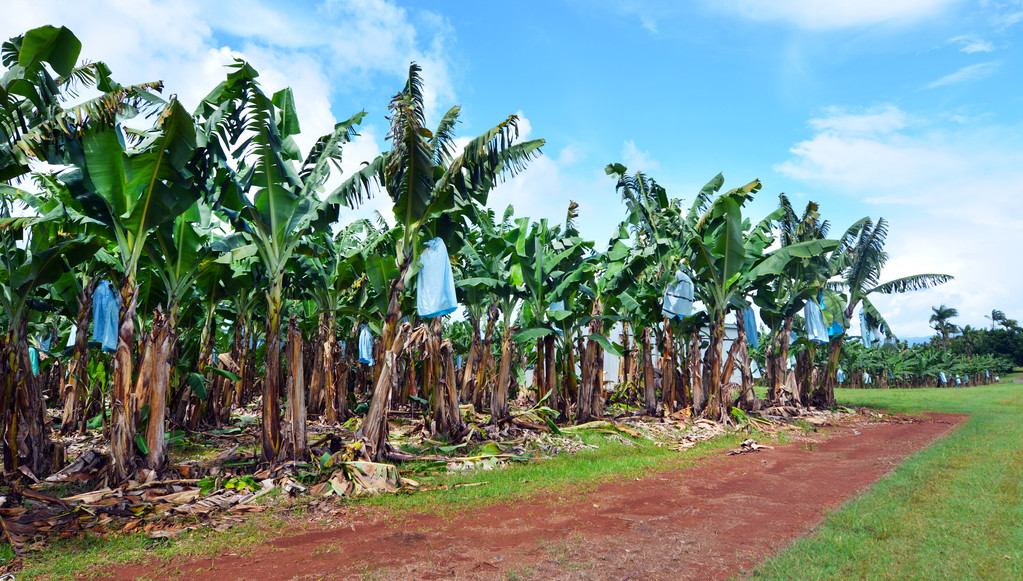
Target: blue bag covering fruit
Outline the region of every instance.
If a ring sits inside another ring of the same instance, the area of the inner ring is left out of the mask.
[[[828,331],[824,321],[823,314],[819,306],[816,302],[811,300],[806,303],[803,314],[805,320],[807,337],[810,340],[817,343],[827,343],[829,339]]]
[[[104,351],[112,352],[116,351],[118,338],[119,307],[120,303],[119,297],[112,288],[109,282],[104,280],[97,287],[93,296],[93,312],[94,318],[93,341],[100,343]]]
[[[373,365],[373,338],[369,328],[365,325],[363,325],[360,331],[359,340],[359,359],[360,363],[364,363],[369,365]]]
[[[758,332],[756,322],[756,317],[752,307],[748,307],[744,310],[743,317],[743,324],[746,335],[747,344],[755,350],[759,344]]]
[[[676,282],[667,286],[662,301],[662,314],[666,317],[680,319],[691,314],[694,300],[694,286],[690,277],[682,271],[676,272]]]
[[[444,242],[439,238],[434,238],[426,243],[426,248],[421,257],[421,268],[418,274],[417,283],[417,310],[421,318],[432,318],[446,315],[456,310],[458,306],[453,275],[450,262]]]

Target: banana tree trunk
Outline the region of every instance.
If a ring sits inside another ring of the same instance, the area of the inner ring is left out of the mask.
[[[664,336],[663,340],[664,350],[660,363],[662,373],[661,398],[665,415],[669,414],[675,410],[675,405],[678,399],[677,389],[675,360],[676,354],[674,335],[669,319],[665,318],[664,323]]]
[[[98,281],[94,279],[82,287],[82,291],[77,299],[78,309],[78,315],[76,323],[76,336],[73,354],[63,400],[63,409],[61,427],[61,435],[68,435],[80,426],[84,426],[84,416],[82,405],[88,394],[89,389],[88,378],[88,364],[89,360],[88,345],[88,326],[91,313],[92,296]]]
[[[557,378],[555,374],[555,351],[554,346],[555,338],[553,334],[544,337],[544,360],[545,376],[549,389],[550,397],[547,404],[553,409],[558,409],[560,396]]]
[[[740,372],[740,392],[735,401],[742,409],[749,411],[756,411],[761,406],[753,390],[753,382],[750,367],[750,357],[747,336],[743,321],[743,311],[736,311],[737,336],[734,343],[739,345],[735,353],[734,361]]]
[[[838,361],[841,351],[842,344],[844,341],[845,334],[843,333],[832,338],[829,347],[828,372],[826,381],[830,388],[831,397],[834,398],[834,387],[837,382],[837,377]]]
[[[475,370],[477,365],[477,359],[480,353],[480,340],[478,334],[478,319],[469,315],[468,320],[471,333],[470,347],[462,371],[462,377],[460,383],[460,400],[464,402],[470,402],[474,391]]]
[[[533,385],[537,401],[543,398],[546,393],[545,358],[545,339],[541,337],[536,340],[535,355],[535,361],[533,369]]]
[[[566,335],[564,343],[563,370],[563,383],[564,389],[559,403],[561,404],[560,408],[554,408],[559,410],[561,418],[566,419],[570,417],[570,408],[572,399],[578,397],[578,393],[575,370],[575,353],[574,342]]]
[[[596,375],[597,367],[596,357],[599,346],[594,340],[588,339],[581,355],[582,360],[581,369],[582,378],[579,389],[576,408],[576,421],[581,423],[587,421],[594,416],[594,403],[597,379]]]
[[[496,364],[493,358],[493,351],[492,346],[495,328],[499,312],[496,305],[491,305],[487,312],[487,323],[484,334],[471,401],[477,412],[483,412],[483,396],[493,390],[489,388],[494,380],[494,372]]]
[[[141,407],[149,405],[149,417],[143,435],[147,449],[144,461],[146,467],[158,471],[162,470],[166,463],[165,419],[167,398],[171,371],[171,352],[176,339],[174,331],[174,323],[171,317],[158,308],[154,314],[151,328],[144,341],[143,353],[135,389],[135,397]]]
[[[491,423],[496,423],[509,417],[510,413],[508,402],[509,388],[511,380],[511,364],[515,349],[512,339],[513,329],[507,324],[504,329],[501,351],[500,369],[496,386],[492,393],[491,404]]]
[[[279,400],[281,377],[281,337],[280,333],[282,304],[282,281],[276,280],[267,295],[267,326],[265,346],[264,375],[262,389],[262,411],[261,456],[262,461],[271,463],[276,461],[282,449],[280,426],[281,420]]]
[[[356,436],[364,441],[368,456],[376,462],[385,457],[389,449],[387,418],[390,405],[390,394],[398,379],[396,371],[399,356],[404,346],[404,333],[399,333],[398,324],[400,317],[400,302],[405,290],[405,277],[412,257],[406,256],[399,269],[398,275],[392,283],[389,295],[388,306],[385,315],[381,341],[381,355],[378,362],[378,371],[370,402],[369,409]]]
[[[435,340],[440,342],[437,383],[436,388],[441,396],[444,407],[443,423],[441,429],[443,434],[452,441],[460,440],[463,435],[464,426],[459,412],[457,386],[457,377],[454,367],[454,353],[450,340],[441,340],[442,328],[441,320],[439,316],[435,321]]]
[[[133,363],[132,350],[134,343],[134,321],[137,304],[138,288],[130,278],[121,290],[121,306],[119,322],[117,347],[114,355],[111,394],[111,421],[110,425],[111,455],[115,478],[119,480],[125,480],[133,475],[136,466],[135,461],[136,416],[138,405],[132,385],[133,375]]]
[[[657,402],[656,387],[652,357],[651,338],[652,332],[650,328],[646,326],[643,330],[641,339],[643,384],[643,397],[644,413],[648,415],[652,415],[656,414],[657,408]]]
[[[700,354],[701,337],[698,329],[693,329],[688,350],[687,370],[686,372],[689,379],[691,399],[691,403],[695,414],[700,414],[705,407],[707,402],[707,394],[702,379],[701,359]]]
[[[620,361],[620,369],[617,383],[623,385],[636,384],[636,356],[633,337],[630,333],[630,325],[626,320],[622,325],[621,339],[623,347],[623,356]]]
[[[24,463],[37,477],[42,478],[52,473],[57,448],[50,438],[46,404],[38,377],[32,374],[25,328],[18,340],[20,366],[25,372],[19,396],[19,405],[22,411],[19,429],[18,447]]]
[[[577,421],[582,422],[587,420],[595,415],[594,402],[596,393],[599,389],[598,384],[598,353],[602,350],[597,342],[591,338],[587,340],[584,348],[581,352],[581,369],[582,379],[577,400]],[[588,325],[588,330],[590,335],[600,334],[602,330],[602,321],[593,318]],[[596,298],[591,309],[591,316],[600,317],[603,313],[600,299]]]
[[[772,403],[772,405],[793,403],[797,397],[795,390],[786,390],[785,386],[790,385],[788,363],[793,321],[793,316],[785,317],[780,336],[778,342],[779,343],[777,357],[775,382],[776,380],[775,393],[776,398]]]
[[[321,348],[322,352],[323,375],[325,398],[325,414],[326,420],[330,425],[339,423],[338,405],[339,401],[338,384],[336,373],[335,352],[337,348],[336,316],[332,313],[328,316],[326,336]]]
[[[708,394],[709,405],[704,411],[709,413],[710,418],[716,420],[723,419],[726,412],[722,399],[722,380],[721,376],[722,368],[721,364],[724,330],[724,323],[723,318],[712,322],[708,347],[704,354],[703,369],[703,382]]]
[[[334,348],[334,359],[336,362],[334,374],[338,379],[335,384],[337,393],[335,401],[339,423],[344,421],[350,416],[349,407],[349,389],[351,372],[356,363],[348,347],[341,348],[340,344],[336,344]]]
[[[306,460],[308,455],[307,446],[307,427],[306,398],[302,332],[298,328],[296,316],[292,315],[289,320],[287,335],[288,374],[287,381],[288,412],[287,419],[286,448],[292,459],[297,461]]]
[[[13,473],[22,465],[40,479],[50,474],[55,459],[61,460],[58,447],[50,440],[45,405],[36,377],[32,373],[27,341],[26,325],[22,324],[19,332],[9,331],[0,351],[4,356],[4,370],[3,417],[5,432],[3,449],[5,472]]]
[[[328,317],[327,313],[321,313],[318,318],[317,335],[317,341],[311,347],[313,352],[312,363],[313,368],[309,379],[308,390],[308,406],[307,410],[309,413],[326,415],[325,380],[326,376],[325,355],[325,347],[328,342],[327,336],[329,331]]]
[[[1,411],[3,424],[3,460],[5,473],[12,473],[18,469],[17,435],[18,417],[19,413],[17,392],[19,384],[17,380],[19,364],[14,333],[9,332],[0,338],[0,380],[3,384],[0,396]]]
[[[591,395],[592,399],[591,412],[594,416],[599,417],[603,414],[605,398],[604,383],[605,375],[604,377],[605,354],[604,349],[598,344],[594,346],[595,353],[593,361],[593,367],[594,387]]]
[[[238,366],[240,380],[235,383],[234,406],[241,407],[250,396],[250,389],[254,374],[249,354],[249,348],[252,331],[251,327],[243,319],[236,322],[235,336],[232,347],[232,358]]]

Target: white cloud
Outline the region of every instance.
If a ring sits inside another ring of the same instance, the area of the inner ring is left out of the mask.
[[[346,118],[356,111],[331,111],[331,98],[354,87],[367,88],[382,75],[393,93],[399,90],[407,76],[408,66],[413,59],[423,67],[424,93],[428,116],[434,117],[440,102],[451,102],[455,97],[445,45],[451,41],[451,28],[442,18],[423,12],[415,24],[406,10],[387,0],[328,0],[312,9],[294,10],[288,5],[256,0],[221,3],[193,0],[129,3],[118,0],[79,2],[68,0],[8,0],[0,26],[0,38],[5,39],[42,24],[67,25],[83,43],[82,58],[108,62],[118,82],[135,83],[160,79],[165,81],[165,94],[176,94],[190,110],[228,73],[223,66],[238,57],[248,59],[259,70],[265,90],[272,92],[289,85],[294,91],[304,133],[298,141],[304,150],[319,136],[330,131],[337,117]]]
[[[764,21],[782,21],[805,29],[822,30],[869,26],[884,23],[903,23],[916,21],[938,15],[959,0],[860,0],[852,2],[845,0],[735,0],[729,3],[713,2],[709,4],[715,8],[729,10],[749,19]]]
[[[833,121],[826,116],[810,122],[817,134],[791,147],[792,158],[774,167],[777,172],[805,183],[811,191],[845,194],[846,200],[869,204],[868,210],[875,219],[881,214],[891,223],[887,249],[891,256],[884,273],[885,280],[917,273],[945,273],[954,275],[957,280],[931,290],[879,298],[875,301],[899,335],[907,336],[931,335],[927,322],[931,306],[944,303],[960,309],[960,324],[983,325],[983,314],[997,308],[1023,316],[1023,300],[1016,290],[1023,285],[1023,272],[1005,266],[1018,244],[1018,233],[1023,230],[1023,144],[1018,128],[969,125],[936,130],[934,121],[916,118],[891,107],[894,116],[903,119],[902,124],[883,124],[870,121],[877,113],[866,111],[857,123],[854,115],[835,108]],[[837,227],[843,227],[861,215],[828,215]],[[866,133],[859,130],[862,126],[887,127],[885,131]],[[839,198],[824,206],[845,205]]]
[[[928,84],[926,88],[935,88],[943,86],[976,80],[987,76],[993,73],[999,69],[1001,64],[1000,61],[990,61],[963,67],[955,72],[942,77]]]
[[[812,128],[820,132],[832,132],[844,134],[867,135],[890,132],[905,127],[906,121],[906,114],[895,106],[889,104],[881,106],[874,107],[861,112],[853,112],[842,108],[834,107],[825,108],[823,116],[811,119],[809,123]]]
[[[638,148],[633,140],[628,140],[624,142],[621,156],[624,164],[631,172],[639,171],[648,172],[659,168],[660,164],[657,160],[653,159],[648,151],[643,151]]]
[[[951,38],[947,44],[955,44],[959,46],[959,50],[964,53],[971,54],[981,52],[994,52],[994,46],[991,42],[973,35],[962,35]]]

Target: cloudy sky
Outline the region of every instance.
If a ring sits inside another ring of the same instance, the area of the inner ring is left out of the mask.
[[[749,211],[755,218],[766,214],[785,191],[797,206],[816,200],[837,234],[863,215],[889,220],[887,279],[919,272],[949,272],[957,280],[936,289],[876,301],[899,336],[926,336],[931,306],[946,304],[960,309],[959,324],[985,325],[992,308],[1023,320],[1023,274],[1016,250],[1023,232],[1023,22],[1022,0],[693,0],[558,0],[509,2],[341,0],[295,2],[175,0],[4,0],[0,37],[5,38],[43,24],[68,25],[84,43],[83,58],[107,61],[121,83],[163,79],[168,93],[193,106],[226,74],[223,65],[240,56],[254,64],[271,91],[289,84],[295,91],[306,146],[338,121],[364,109],[369,113],[360,136],[345,153],[349,170],[386,147],[386,102],[401,88],[411,60],[423,66],[430,117],[435,121],[450,105],[464,106],[459,136],[472,137],[517,112],[529,136],[546,138],[545,156],[491,197],[498,212],[511,202],[519,214],[561,220],[570,199],[580,202],[582,234],[601,243],[621,218],[623,208],[603,167],[613,161],[647,172],[684,200],[720,171],[732,187],[759,177],[766,186]],[[379,199],[361,212],[385,206]]]

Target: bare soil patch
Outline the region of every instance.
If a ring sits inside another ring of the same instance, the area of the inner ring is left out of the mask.
[[[792,443],[752,453],[707,458],[688,468],[658,473],[642,478],[604,483],[594,489],[512,503],[502,503],[447,516],[416,514],[403,516],[399,523],[380,510],[353,510],[336,526],[279,538],[246,555],[227,555],[186,562],[154,563],[116,568],[103,579],[193,579],[197,580],[276,579],[725,579],[740,575],[813,528],[830,512],[892,470],[906,457],[949,432],[966,419],[965,415],[932,413],[926,417],[852,423],[798,438]]]

